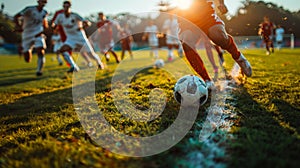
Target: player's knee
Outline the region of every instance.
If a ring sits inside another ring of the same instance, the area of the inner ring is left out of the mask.
[[[230,38],[228,34],[227,34],[223,25],[216,25],[214,26],[209,29],[209,33],[208,35],[211,40],[216,44],[222,48],[227,48],[230,44]]]

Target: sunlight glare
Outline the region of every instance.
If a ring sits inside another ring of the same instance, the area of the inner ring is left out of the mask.
[[[191,5],[193,1],[194,0],[174,0],[174,5],[180,9],[184,10],[189,8]]]

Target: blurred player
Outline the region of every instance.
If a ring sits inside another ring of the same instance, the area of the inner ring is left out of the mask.
[[[198,54],[193,47],[195,41],[189,40],[190,36],[192,39],[197,30],[190,26],[191,22],[203,31],[214,43],[230,53],[235,62],[241,67],[242,73],[249,77],[252,75],[252,69],[250,64],[243,54],[238,50],[237,46],[234,41],[233,37],[226,32],[224,23],[218,16],[214,8],[214,1],[195,0],[197,1],[193,1],[189,9],[185,10],[179,9],[174,9],[178,16],[183,17],[179,19],[181,32],[179,33],[184,37],[183,39],[179,38],[183,41],[183,48],[186,56],[191,65],[200,76],[206,81],[207,85],[213,85],[210,76],[209,76],[201,58],[200,58]],[[218,9],[222,14],[228,13],[228,10],[224,3],[224,0],[219,0]]]
[[[264,44],[265,42],[266,51],[266,55],[270,55],[270,54],[272,50],[273,53],[274,51],[274,46],[273,41],[272,37],[273,39],[273,34],[275,27],[275,25],[270,21],[269,17],[265,16],[264,15],[263,22],[258,26],[260,26],[258,34],[262,36],[263,38]],[[271,47],[271,51],[270,50]]]
[[[178,36],[179,31],[179,27],[178,22],[175,15],[167,15],[170,17],[164,21],[162,29],[163,31],[166,35],[166,42],[168,49],[168,61],[172,61],[174,58],[173,48],[174,49],[176,49],[179,56],[182,57],[183,55],[181,45]]]
[[[43,33],[44,29],[48,28],[48,23],[46,17],[48,15],[47,11],[43,9],[46,4],[47,4],[47,0],[39,0],[37,1],[38,5],[36,6],[28,6],[26,7],[14,16],[14,19],[16,26],[17,31],[22,31],[22,51],[26,62],[31,62],[32,56],[32,50],[34,47],[36,51],[38,56],[37,67],[36,75],[41,77],[45,61],[45,51],[46,47],[45,36]],[[20,23],[18,18],[23,17],[22,26]]]
[[[89,25],[89,21],[85,20],[80,16],[76,13],[71,12],[71,2],[69,1],[64,1],[63,3],[64,13],[59,13],[53,23],[54,29],[56,25],[62,25],[62,26],[65,31],[67,39],[65,41],[60,49],[60,51],[63,55],[65,59],[71,66],[71,68],[67,71],[70,72],[75,72],[79,70],[79,68],[76,64],[73,59],[68,52],[68,51],[73,50],[80,50],[81,54],[82,55],[86,53],[90,57],[95,60],[97,64],[99,69],[104,69],[104,67],[99,57],[94,51],[85,33],[84,28],[85,27]]]
[[[57,29],[59,34],[61,38],[61,41],[64,42],[65,42],[67,37],[63,27],[62,25],[57,25],[56,28]],[[49,25],[53,25],[54,24],[54,20],[55,20],[58,14],[63,13],[64,13],[64,9],[62,9],[57,11],[56,11],[51,21],[51,24]],[[92,63],[91,63],[89,58],[87,54],[83,54],[82,56],[85,60],[88,66],[91,67],[92,65]],[[68,52],[70,55],[71,56],[72,56],[72,52],[70,49]],[[65,0],[68,1],[71,3],[71,0]],[[70,65],[67,61],[67,65],[70,66]]]
[[[97,40],[99,40],[99,46],[101,53],[105,55],[107,63],[110,59],[110,57],[109,53],[110,53],[114,56],[117,63],[121,62],[120,61],[116,53],[113,48],[114,44],[113,35],[113,27],[114,27],[119,31],[120,31],[120,27],[118,23],[114,21],[107,19],[103,12],[99,12],[98,14],[99,20],[97,23],[98,31],[98,35]]]
[[[133,40],[133,38],[131,34],[131,31],[129,30],[129,26],[128,24],[124,24],[123,28],[119,33],[120,40],[121,44],[122,51],[121,55],[121,59],[123,60],[125,55],[125,53],[127,50],[130,55],[131,59],[133,59],[133,55],[131,49],[131,44]]]
[[[283,38],[284,32],[285,32],[284,28],[281,27],[281,25],[277,25],[277,27],[275,31],[276,39],[276,43],[278,51],[279,50],[282,48]]]
[[[148,39],[148,43],[150,47],[150,56],[153,57],[153,55],[155,59],[158,58],[158,48],[159,44],[158,37],[158,27],[154,24],[153,20],[150,20],[144,31],[144,33],[142,37],[142,40],[144,40]]]
[[[63,62],[60,56],[59,48],[60,49],[62,45],[62,43],[61,36],[59,34],[57,29],[54,29],[53,34],[51,38],[52,43],[53,47],[53,52],[56,53],[56,58],[59,63],[60,66],[63,65]]]

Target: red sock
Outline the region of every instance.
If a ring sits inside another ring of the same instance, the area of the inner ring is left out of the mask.
[[[186,44],[183,44],[183,49],[185,53],[185,55],[190,64],[197,73],[202,77],[204,81],[208,80],[212,80],[211,79],[208,74],[203,62],[198,53],[193,49]]]
[[[228,35],[229,39],[229,43],[226,48],[223,49],[225,49],[231,54],[232,58],[236,60],[237,59],[240,57],[240,53],[232,37],[233,36]]]

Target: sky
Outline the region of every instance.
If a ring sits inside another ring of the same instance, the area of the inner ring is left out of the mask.
[[[107,14],[115,14],[123,12],[128,12],[134,14],[149,12],[155,12],[158,10],[157,5],[161,0],[72,0],[72,11],[77,13],[84,17],[88,16],[91,14],[95,14],[101,11]],[[0,0],[0,3],[4,3],[5,7],[3,12],[10,15],[14,15],[21,10],[26,6],[33,5],[37,4],[36,0]],[[300,10],[299,0],[267,0],[264,2],[271,2],[291,11],[296,11]],[[242,6],[242,0],[225,0],[225,3],[229,10],[229,14],[235,14],[238,8]],[[49,0],[45,8],[49,13],[57,10],[62,8],[62,2],[65,0]],[[173,0],[167,0],[170,2]]]

